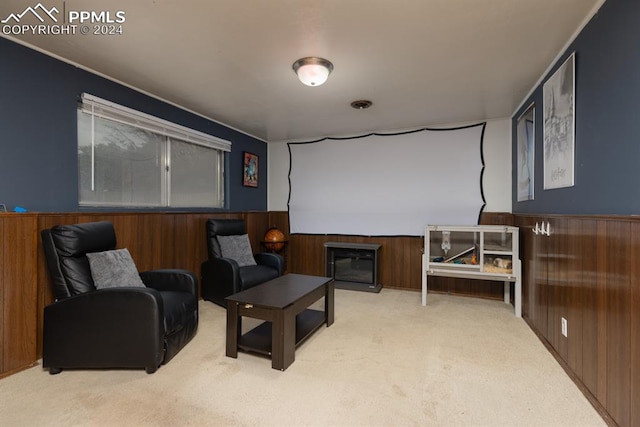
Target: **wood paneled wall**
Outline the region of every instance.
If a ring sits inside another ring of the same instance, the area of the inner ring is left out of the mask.
[[[35,237],[35,232],[37,224],[37,216],[32,214],[18,215],[3,214],[0,218],[0,351],[0,378],[4,372],[11,373],[34,364],[37,359],[36,346],[37,338],[38,302],[36,270],[35,266],[37,258],[37,241]]]
[[[526,215],[514,215],[516,226],[520,227],[520,236],[524,276],[523,316],[607,421],[622,426],[640,426],[640,273],[637,261],[640,257],[640,217],[593,217]],[[531,230],[537,222],[550,222],[551,236],[534,235]],[[561,318],[567,319],[568,332],[566,337],[561,334]]]
[[[421,279],[422,257],[424,241],[423,237],[377,237],[334,235],[287,235],[289,241],[286,252],[288,271],[302,274],[325,275],[325,252],[324,243],[331,241],[336,242],[365,243],[380,244],[380,283],[387,288],[421,291],[422,283]],[[502,282],[467,279],[456,279],[441,277],[434,277],[429,279],[429,292],[451,293],[496,299],[504,298]],[[512,215],[507,213],[483,213],[481,220],[482,224],[501,224],[512,225]],[[284,231],[289,229],[287,212],[269,212],[270,223]]]
[[[622,426],[640,425],[640,262],[640,217],[597,217],[487,213],[482,216],[482,224],[506,224],[520,227],[520,244],[523,267],[523,317],[607,421]],[[245,218],[254,251],[263,250],[260,241],[268,228],[275,226],[288,233],[288,212],[196,213],[133,213],[0,214],[0,363],[0,377],[33,365],[42,354],[42,315],[44,307],[53,301],[40,240],[40,230],[56,225],[109,219],[115,225],[119,248],[128,247],[140,271],[158,268],[184,268],[200,274],[200,265],[206,258],[205,222],[209,218]],[[421,261],[423,241],[421,237],[357,237],[322,235],[287,235],[289,242],[284,252],[289,272],[324,275],[324,241],[345,241],[382,244],[380,281],[385,287],[418,291],[421,287]],[[493,282],[440,278],[430,290],[502,299],[502,287]],[[545,221],[551,225],[551,236],[534,235],[531,231],[535,224]],[[568,320],[568,337],[562,336],[560,324],[563,317]]]

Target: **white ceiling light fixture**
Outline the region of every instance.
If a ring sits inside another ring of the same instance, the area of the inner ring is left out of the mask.
[[[293,65],[293,69],[302,83],[308,86],[319,86],[326,82],[329,75],[333,69],[333,64],[326,59],[314,57],[307,57],[297,60]]]

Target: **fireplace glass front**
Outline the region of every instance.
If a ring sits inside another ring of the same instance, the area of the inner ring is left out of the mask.
[[[380,292],[382,286],[379,282],[379,277],[378,273],[379,265],[378,258],[381,245],[377,244],[350,243],[344,242],[328,242],[324,244],[326,251],[326,276],[334,278],[336,288],[372,292]]]
[[[334,280],[361,283],[374,284],[374,262],[373,255],[370,251],[366,252],[350,251],[334,251]]]

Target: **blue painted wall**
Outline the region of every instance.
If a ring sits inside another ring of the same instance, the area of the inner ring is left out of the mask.
[[[544,80],[548,79],[572,52],[576,52],[575,111],[575,186],[543,191],[543,82],[513,117],[513,192],[513,213],[585,214],[612,214],[627,215],[640,214],[640,1],[630,0],[607,0],[559,60]],[[516,120],[533,101],[535,105],[535,201],[517,202],[517,167]]]
[[[78,212],[77,131],[76,120],[77,102],[81,94],[85,92],[140,111],[231,141],[233,150],[227,157],[227,209],[234,211],[267,211],[267,150],[266,143],[143,94],[114,82],[65,63],[4,38],[0,38],[0,203],[6,204],[8,211],[19,205],[31,211],[50,212]],[[243,151],[252,152],[260,157],[259,188],[242,187]]]

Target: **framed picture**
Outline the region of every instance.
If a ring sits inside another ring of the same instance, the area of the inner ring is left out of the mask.
[[[517,202],[526,201],[534,199],[534,168],[535,146],[534,130],[535,116],[535,107],[532,103],[527,110],[518,118],[517,123]]]
[[[244,152],[243,178],[243,185],[250,187],[258,187],[258,156],[254,154],[248,152]]]
[[[544,182],[544,190],[574,186],[575,129],[575,51],[544,84],[543,88],[544,130],[543,158]]]

